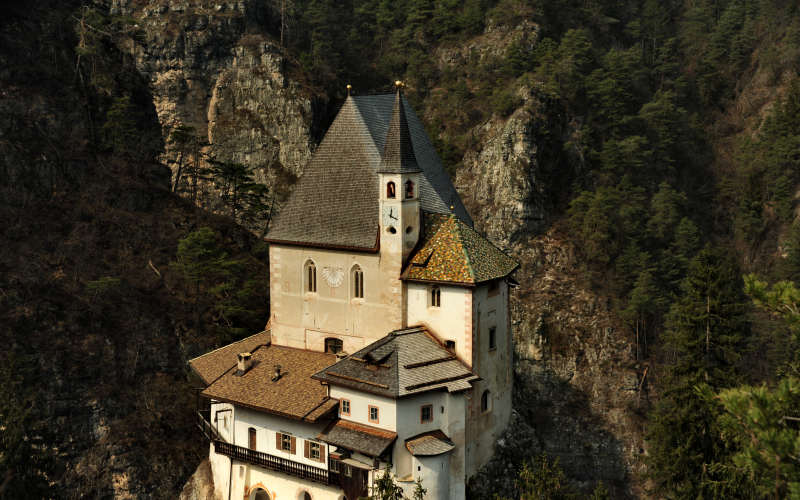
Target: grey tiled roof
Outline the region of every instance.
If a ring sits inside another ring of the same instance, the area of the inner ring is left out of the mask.
[[[373,457],[378,457],[393,443],[397,436],[395,432],[380,429],[344,420],[337,420],[329,425],[317,438],[330,444]]]
[[[379,221],[378,205],[379,197],[378,174],[386,144],[395,102],[395,94],[348,97],[287,201],[274,221],[267,236],[269,241],[328,247],[377,250]],[[468,225],[472,222],[421,123],[406,99],[402,97],[402,107],[408,128],[408,135],[417,164],[422,171],[419,189],[421,209],[435,213],[450,213],[450,203],[454,206],[453,212]]]
[[[414,153],[401,93],[398,91],[395,97],[394,104],[383,151],[382,160],[378,172],[385,173],[416,173],[421,172]]]
[[[409,438],[405,442],[405,446],[412,455],[417,456],[433,456],[448,452],[455,448],[454,443],[440,430],[436,430]]]
[[[479,379],[471,370],[441,345],[439,341],[422,326],[403,330],[397,330],[331,366],[319,371],[313,377],[327,382],[332,385],[344,386],[363,391],[393,398],[434,390],[446,390],[451,393],[469,389],[472,382]]]

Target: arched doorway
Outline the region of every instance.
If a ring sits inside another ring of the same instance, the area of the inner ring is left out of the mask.
[[[264,489],[259,487],[253,490],[250,495],[249,500],[271,500],[269,493]]]

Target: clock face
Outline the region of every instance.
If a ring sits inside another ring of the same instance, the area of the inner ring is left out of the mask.
[[[384,227],[394,226],[395,227],[399,224],[399,208],[392,206],[384,206],[382,210],[382,222]]]

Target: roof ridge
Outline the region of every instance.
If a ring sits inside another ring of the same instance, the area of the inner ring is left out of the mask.
[[[468,271],[472,279],[472,283],[477,283],[477,277],[473,266],[471,257],[464,243],[464,236],[461,229],[462,225],[457,223],[459,222],[456,219],[454,214],[451,214],[450,222],[455,225],[455,232],[457,233],[460,246],[464,256]]]

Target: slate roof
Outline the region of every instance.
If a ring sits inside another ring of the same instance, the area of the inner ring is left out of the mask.
[[[361,391],[394,398],[435,390],[446,390],[451,393],[470,389],[472,382],[479,379],[471,370],[449,351],[430,333],[423,326],[394,331],[383,338],[315,374],[313,377],[333,385],[348,387]]]
[[[383,151],[381,163],[378,172],[383,173],[417,173],[421,171],[415,156],[405,113],[402,96],[399,90],[395,96],[394,104]]]
[[[417,250],[412,256],[401,278],[409,281],[446,282],[471,285],[507,276],[518,267],[519,263],[501,251],[488,240],[453,215],[424,213],[423,234]]]
[[[415,456],[433,456],[448,452],[455,448],[454,442],[440,430],[435,430],[415,436],[406,440],[405,445],[409,452]]]
[[[188,362],[190,366],[197,375],[208,385],[218,378],[231,368],[236,364],[238,354],[244,352],[251,352],[262,346],[269,345],[271,338],[269,330],[251,336],[237,342],[232,343],[193,359]]]
[[[345,420],[339,420],[332,423],[318,435],[318,439],[333,445],[374,457],[378,457],[397,439],[397,433]]]
[[[469,226],[472,222],[425,131],[424,127],[404,97],[400,97],[399,109],[406,120],[408,137],[404,137],[399,131],[402,124],[399,116],[393,141],[387,141],[397,96],[393,94],[348,97],[297,183],[291,195],[271,225],[267,240],[271,242],[370,251],[378,251],[379,203],[378,173],[384,151],[390,155],[386,162],[411,167],[408,159],[411,153],[422,172],[419,189],[422,210],[438,213],[450,213],[450,204],[454,206],[453,212]],[[406,149],[410,140],[411,150]]]
[[[253,366],[242,376],[236,375],[236,358],[235,353],[230,359],[229,369],[201,393],[203,396],[290,418],[313,422],[326,415],[337,407],[338,400],[327,396],[327,388],[310,377],[316,372],[336,362],[336,356],[332,354],[280,346],[271,345],[259,347],[252,352]],[[283,374],[276,382],[271,381],[276,365],[280,365]]]

